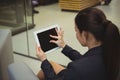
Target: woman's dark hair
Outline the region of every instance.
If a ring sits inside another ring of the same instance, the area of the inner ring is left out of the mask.
[[[109,79],[107,80],[117,80],[117,78],[119,71],[120,54],[120,35],[119,30],[115,24],[114,24],[106,18],[105,14],[100,10],[96,8],[89,8],[84,10],[83,10],[79,12],[75,18],[75,23],[77,26],[80,32],[85,31],[87,31],[93,34],[96,39],[97,40],[102,42],[103,48],[103,58],[107,72],[108,76]]]

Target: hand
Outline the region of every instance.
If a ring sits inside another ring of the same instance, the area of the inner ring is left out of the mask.
[[[36,54],[41,61],[43,61],[47,59],[46,55],[40,47],[36,47],[36,50],[37,54]]]
[[[61,28],[59,32],[56,28],[57,35],[59,36],[56,36],[50,35],[51,38],[58,39],[56,40],[50,40],[50,42],[57,44],[59,47],[64,48],[65,47],[65,43],[63,39],[63,36],[64,32]]]

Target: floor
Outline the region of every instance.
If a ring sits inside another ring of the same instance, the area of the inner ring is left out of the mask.
[[[13,36],[13,47],[14,51],[21,52],[25,54],[28,52],[26,50],[28,49],[27,46],[29,46],[29,50],[30,55],[36,57],[35,44],[33,33],[35,31],[43,27],[48,26],[55,24],[58,24],[64,31],[65,32],[64,35],[65,42],[74,48],[79,51],[83,54],[87,51],[87,48],[83,48],[77,41],[75,37],[74,26],[74,18],[77,13],[78,12],[71,12],[61,11],[59,6],[57,5],[59,4],[51,4],[53,5],[43,6],[39,6],[34,9],[38,10],[40,12],[39,14],[35,14],[34,17],[34,21],[36,25],[37,26],[33,29],[28,31],[28,34],[24,33],[19,34],[15,36]],[[120,12],[119,7],[120,7],[119,2],[120,4],[120,0],[113,0],[110,5],[106,6],[95,6],[100,9],[106,14],[107,18],[117,25],[120,29],[120,15],[119,17]],[[15,62],[22,62],[20,61],[26,62],[35,73],[36,73],[40,70],[40,66],[41,62],[37,60],[32,59],[14,54],[14,58]],[[63,55],[61,53],[61,49],[58,50],[53,52],[54,53],[47,54],[48,59],[51,60],[55,61],[61,64],[66,65],[71,61]],[[29,45],[26,44],[27,42],[23,40],[27,39],[23,36],[25,36],[28,35],[29,42]],[[24,43],[24,47],[23,45]]]

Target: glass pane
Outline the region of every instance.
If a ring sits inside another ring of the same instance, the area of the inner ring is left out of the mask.
[[[0,28],[4,29],[8,28],[6,29],[11,29],[13,34],[15,34],[19,32],[24,31],[26,28],[25,24],[24,21],[25,23],[24,18],[24,5],[22,0],[4,0],[0,1]]]
[[[24,22],[24,18],[20,16],[23,16],[24,14],[23,9],[23,5],[21,1],[22,0],[17,0],[20,2],[18,2],[15,0],[3,0],[1,1],[0,2],[0,23],[3,23],[5,26],[5,24],[7,25],[11,24],[12,25],[19,25]],[[7,24],[5,23],[9,23]]]
[[[35,26],[33,23],[33,19],[32,6],[31,0],[26,0],[25,4],[27,5],[25,5],[26,9],[26,20],[27,26]],[[31,29],[27,31],[27,35],[28,43],[28,50],[29,52],[27,53],[30,53],[30,44],[31,40],[28,38],[33,35],[32,34],[30,35],[29,36],[29,32],[31,32]],[[29,29],[31,27],[26,27]],[[27,55],[32,56],[30,54]]]
[[[27,30],[33,28],[34,24],[33,26],[33,22],[32,11],[31,0],[0,0],[0,29],[10,29],[12,31],[13,37],[12,36],[13,42],[13,50],[18,53],[22,53],[23,54],[28,55],[28,49],[29,51],[28,45],[28,41]]]
[[[16,50],[19,54],[19,52],[23,54],[24,55],[28,55],[29,57],[29,47],[28,40],[29,42],[28,37],[28,30],[34,27],[33,22],[32,8],[31,4],[31,0],[25,0],[24,3],[24,23],[26,27],[27,32],[22,32],[24,33],[18,34],[15,38],[17,39],[14,41],[18,40],[22,43],[19,43],[20,47],[19,45],[18,48],[16,48],[15,52]],[[25,39],[21,38],[25,36]],[[18,43],[14,43],[16,44]],[[16,46],[17,46],[18,45],[16,45]]]

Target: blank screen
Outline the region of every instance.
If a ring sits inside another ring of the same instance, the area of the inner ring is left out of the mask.
[[[48,30],[37,34],[39,41],[41,47],[44,52],[48,51],[59,46],[56,45],[56,44],[48,42],[51,40],[56,40],[52,38],[51,39],[50,35],[54,35],[57,36],[57,34],[55,28]]]

